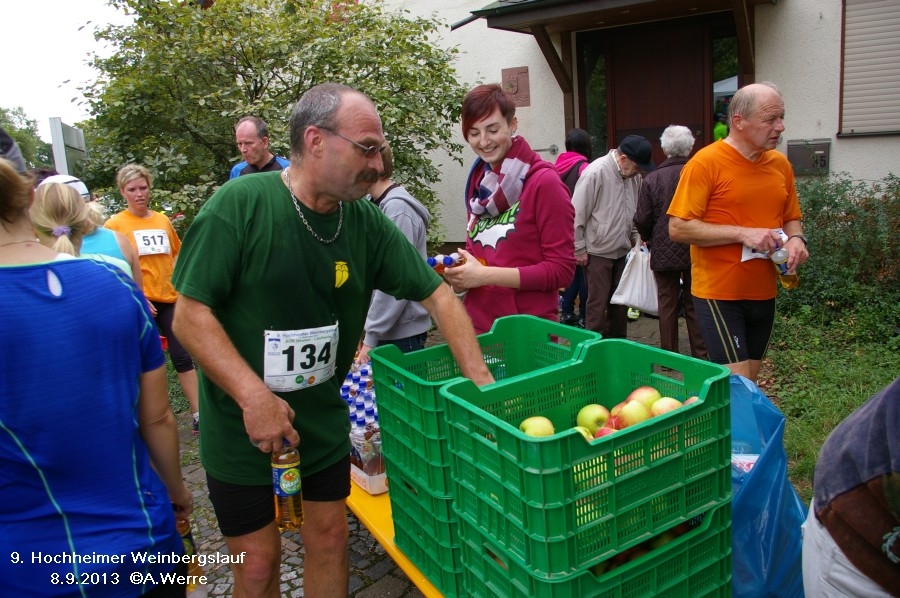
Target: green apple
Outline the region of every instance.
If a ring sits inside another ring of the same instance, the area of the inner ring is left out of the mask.
[[[602,576],[607,570],[609,566],[609,561],[604,561],[595,565],[590,568],[590,572],[597,577]]]
[[[640,400],[633,400],[625,404],[619,413],[618,417],[621,427],[629,427],[645,421],[651,417],[650,410]]]
[[[657,536],[650,541],[650,544],[654,550],[676,539],[678,536],[674,531],[670,530]]]
[[[661,393],[656,389],[650,386],[641,386],[632,391],[625,400],[626,404],[635,401],[641,402],[648,410],[654,402],[661,398]]]
[[[530,436],[539,437],[550,436],[555,433],[554,427],[551,421],[547,418],[543,416],[532,416],[522,421],[519,426],[520,431]]]
[[[650,410],[651,416],[655,417],[682,407],[682,403],[676,399],[671,397],[663,397],[652,403]]]
[[[588,429],[592,435],[601,427],[604,425],[610,416],[610,412],[602,405],[598,404],[589,404],[581,408],[577,415],[576,420],[577,425]]]

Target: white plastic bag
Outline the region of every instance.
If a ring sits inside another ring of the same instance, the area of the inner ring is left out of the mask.
[[[658,315],[658,306],[657,287],[653,273],[650,266],[650,250],[643,246],[638,246],[631,250],[619,284],[610,301],[611,303],[631,307],[652,315]]]

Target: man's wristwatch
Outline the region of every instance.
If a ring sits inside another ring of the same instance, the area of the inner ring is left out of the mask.
[[[789,235],[788,240],[795,238],[799,238],[804,244],[806,247],[808,244],[807,240],[804,235],[797,234],[793,234],[795,235]]]

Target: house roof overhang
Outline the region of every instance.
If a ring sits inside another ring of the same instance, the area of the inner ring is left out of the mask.
[[[639,24],[721,12],[733,12],[743,73],[751,76],[755,71],[751,6],[757,4],[776,4],[778,0],[500,0],[473,12],[469,17],[452,25],[453,30],[480,18],[484,18],[489,28],[533,35],[564,94],[572,91],[571,74],[560,58],[552,41],[552,36],[575,32]]]
[[[747,11],[748,5],[761,4],[775,4],[777,0],[500,0],[470,13],[471,17],[452,25],[456,28],[479,18],[485,19],[489,28],[499,29],[530,34],[538,27],[550,35],[571,32],[613,27],[727,11]]]

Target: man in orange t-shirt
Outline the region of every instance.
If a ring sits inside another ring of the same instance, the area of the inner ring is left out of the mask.
[[[784,103],[780,92],[770,83],[746,85],[736,93],[729,106],[729,133],[727,137],[700,150],[685,166],[668,212],[670,236],[674,241],[691,244],[692,276],[692,294],[711,360],[726,365],[733,372],[756,382],[774,323],[777,275],[768,258],[746,258],[755,254],[765,254],[783,246],[788,252],[788,273],[792,274],[808,258],[793,170],[784,155],[774,150],[784,130]],[[785,243],[779,229],[789,238]]]

